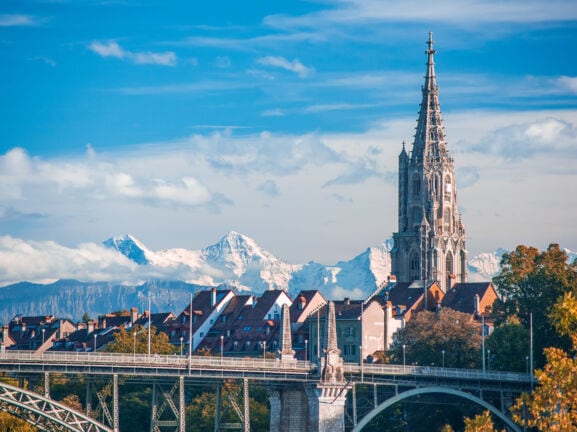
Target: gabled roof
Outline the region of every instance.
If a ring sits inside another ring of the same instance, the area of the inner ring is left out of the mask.
[[[479,312],[484,312],[486,306],[492,306],[493,302],[498,298],[497,294],[491,282],[470,282],[468,283],[457,283],[448,291],[442,301],[441,305],[461,312],[472,314],[476,314],[475,296],[478,296],[479,302]]]
[[[318,290],[303,290],[298,294],[290,307],[290,319],[291,323],[304,322],[308,316],[313,310],[322,305],[318,303],[322,303],[327,304],[326,300]],[[314,301],[316,296],[318,301]]]
[[[219,306],[226,298],[228,294],[232,293],[234,295],[233,289],[222,290],[212,289],[213,290],[198,291],[192,299],[192,304],[189,303],[177,317],[178,321],[182,324],[188,323],[189,312],[192,308],[193,316],[196,316],[196,322],[193,322],[193,331],[196,331],[208,318],[213,310]]]

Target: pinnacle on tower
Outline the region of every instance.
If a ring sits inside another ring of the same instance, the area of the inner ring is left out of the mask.
[[[343,365],[343,360],[341,356],[341,352],[338,347],[336,323],[335,305],[333,301],[329,301],[327,309],[326,328],[326,341],[325,357],[321,364],[322,376],[323,382],[327,383],[344,382]]]
[[[277,355],[281,361],[295,361],[295,352],[292,348],[292,341],[290,319],[290,312],[288,304],[283,304],[281,314],[281,324],[280,332],[281,348]]]

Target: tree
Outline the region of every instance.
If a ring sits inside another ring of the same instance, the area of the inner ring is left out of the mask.
[[[406,364],[432,365],[439,366],[443,364],[448,367],[475,368],[481,363],[481,330],[479,325],[473,321],[471,316],[448,308],[444,308],[437,312],[421,311],[406,324],[405,328],[397,331],[394,342],[389,352],[391,361],[398,364],[403,363],[403,356]]]
[[[489,411],[485,411],[481,414],[477,415],[473,418],[465,418],[465,432],[495,432],[494,425]]]
[[[529,353],[529,331],[520,324],[519,321],[512,318],[508,322],[501,325],[496,328],[487,339],[485,343],[486,350],[491,353],[490,365],[492,370],[500,370],[526,372],[528,365],[527,360]]]
[[[34,432],[37,430],[33,426],[26,422],[10,414],[4,412],[0,412],[0,432]]]
[[[554,327],[550,315],[553,306],[564,293],[572,292],[577,294],[577,262],[569,263],[567,253],[559,248],[559,244],[550,244],[546,251],[540,252],[537,248],[520,245],[514,251],[504,254],[501,261],[501,272],[492,280],[503,299],[495,301],[494,310],[503,321],[514,315],[518,316],[525,328],[529,328],[529,315],[533,315],[534,341],[535,354],[538,364],[543,364],[543,358],[541,354],[545,346],[554,346],[566,349],[570,347],[569,338],[560,334]]]
[[[141,326],[134,326],[128,331],[122,327],[114,336],[114,340],[106,347],[106,352],[127,353],[132,353],[134,352],[144,354],[148,353],[148,329],[145,329]],[[155,327],[151,327],[151,345],[150,352],[153,354],[173,354],[177,352],[178,348],[170,343],[167,335],[161,332],[157,332]]]
[[[88,313],[86,312],[85,312],[82,317],[82,322],[86,324],[87,323],[91,320],[91,319]]]
[[[568,432],[577,430],[577,358],[556,347],[545,348],[546,365],[542,370],[536,370],[535,375],[540,385],[530,394],[524,393],[517,401],[512,410],[514,420],[523,426],[536,427],[540,430],[552,432]],[[577,335],[573,333],[567,335],[567,332],[573,332],[577,328],[577,302],[571,293],[567,293],[554,304],[550,315],[556,329],[564,335],[570,336],[573,344],[572,351],[577,351]]]

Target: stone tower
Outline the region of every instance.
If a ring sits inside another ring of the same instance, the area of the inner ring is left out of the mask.
[[[445,292],[453,282],[466,282],[466,269],[465,228],[458,213],[456,183],[453,159],[448,149],[441,114],[435,70],[432,33],[429,33],[428,48],[425,52],[428,57],[425,81],[422,91],[422,100],[411,154],[407,153],[404,142],[399,158],[398,215],[398,232],[393,233],[394,247],[392,251],[392,272],[399,282],[423,281],[427,282],[438,281]]]

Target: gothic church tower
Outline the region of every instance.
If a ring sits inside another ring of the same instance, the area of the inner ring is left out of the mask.
[[[443,126],[434,66],[434,54],[432,33],[429,33],[428,48],[425,52],[428,57],[425,81],[422,91],[422,100],[411,155],[406,152],[404,143],[399,158],[398,212],[398,232],[393,233],[394,247],[392,251],[392,272],[397,278],[397,282],[409,282],[420,280],[429,282],[438,281],[445,292],[455,282],[466,282],[466,267],[465,230],[458,212],[454,162],[448,150]]]

